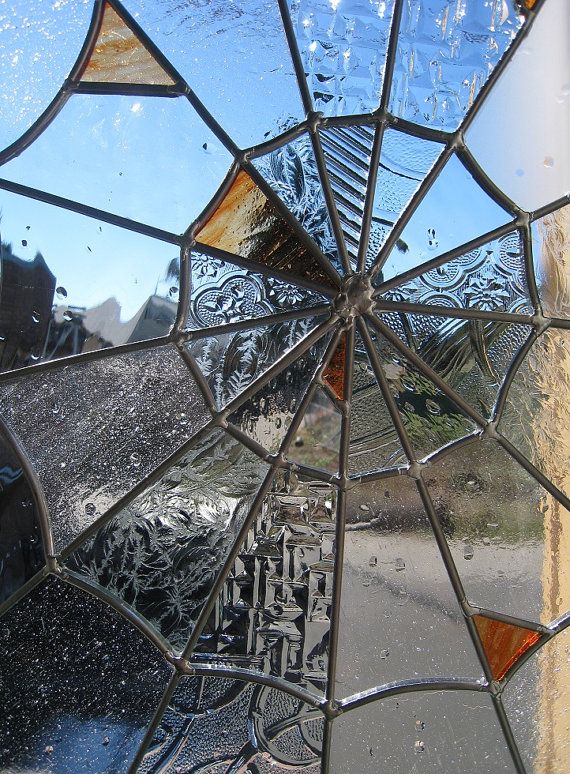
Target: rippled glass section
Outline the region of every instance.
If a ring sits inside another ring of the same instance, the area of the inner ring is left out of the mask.
[[[570,318],[570,205],[557,210],[535,221],[532,225],[532,239],[534,267],[543,314],[548,317]]]

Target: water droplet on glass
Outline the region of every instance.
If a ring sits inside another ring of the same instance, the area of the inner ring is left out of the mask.
[[[84,507],[85,513],[88,515],[92,515],[96,512],[96,508],[95,504],[91,502],[87,502]]]
[[[406,567],[405,562],[402,558],[396,558],[395,561],[395,570],[397,571],[401,571],[405,570]]]
[[[40,314],[35,309],[32,313],[32,321],[36,324],[38,324],[40,321]]]
[[[474,552],[472,545],[468,544],[467,543],[464,547],[463,551],[463,555],[466,560],[470,560],[473,558]]]
[[[10,631],[6,625],[0,624],[0,640],[6,640],[8,639],[10,635]]]
[[[416,720],[415,725],[416,730],[421,731],[425,729],[425,722],[421,720]]]
[[[382,650],[381,650],[379,655],[380,659],[384,660],[388,658],[389,654],[389,650],[388,649],[384,649]]]
[[[415,742],[414,749],[416,753],[421,753],[425,751],[425,744],[423,741],[419,740]]]
[[[546,156],[544,159],[543,163],[544,167],[548,168],[552,168],[554,165],[554,159],[550,156]]]
[[[169,292],[170,296],[174,296],[178,294],[179,290],[178,287],[174,286],[172,286],[171,288],[170,286]]]
[[[66,310],[63,314],[63,319],[68,322],[72,321],[73,320],[73,316],[71,312],[68,310]]]
[[[103,746],[107,746],[110,742],[109,736],[108,738],[107,736],[103,738],[102,742]]]
[[[60,407],[58,403],[56,402],[54,402],[51,409],[52,413],[57,414],[59,413],[60,409]]]
[[[370,557],[369,562],[369,566],[373,567],[377,566],[378,562],[378,561],[377,557],[373,555],[373,556]]]
[[[28,243],[26,239],[22,239],[21,242],[21,243],[23,247],[27,247]]]
[[[524,176],[525,173],[523,169],[521,168],[517,168],[515,172],[516,177],[520,177]]]
[[[137,466],[140,465],[141,461],[141,456],[138,452],[134,452],[130,455],[130,459],[133,465]]]
[[[65,299],[67,296],[67,290],[62,286],[58,286],[55,291],[58,298],[61,299]]]
[[[427,232],[428,242],[428,247],[430,250],[434,250],[438,247],[439,243],[436,237],[436,232],[434,228],[429,228]]]
[[[301,447],[304,445],[304,441],[302,437],[298,436],[297,436],[295,440],[295,446],[297,447]]]
[[[45,754],[49,754],[53,753],[54,749],[55,748],[51,745],[47,745],[44,750]]]
[[[486,537],[483,537],[482,541],[484,545],[488,546],[492,543],[491,542],[490,538]]]

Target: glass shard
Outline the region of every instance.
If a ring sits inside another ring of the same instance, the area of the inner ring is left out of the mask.
[[[7,600],[44,565],[44,552],[36,505],[30,485],[19,461],[5,438],[0,434],[0,604]]]
[[[503,622],[481,615],[474,615],[473,620],[475,624],[491,669],[492,674],[495,680],[502,680],[511,669],[530,647],[536,644],[540,638],[540,634],[536,631]]]
[[[222,408],[304,339],[324,318],[309,317],[235,332],[197,339],[188,343],[187,348],[205,377],[218,407]]]
[[[265,385],[227,418],[232,423],[271,453],[277,453],[283,441],[323,355],[329,340],[329,336],[324,336],[290,366],[282,371]]]
[[[270,153],[252,160],[254,165],[302,226],[338,270],[341,268],[337,252],[337,247],[332,228],[309,135],[304,133],[298,138]]]
[[[566,559],[570,536],[564,526],[569,523],[569,512],[559,503],[494,440],[478,440],[462,446],[438,460],[432,461],[426,480],[437,512],[469,600],[473,604],[514,616],[547,624],[570,608],[570,592]]]
[[[204,244],[221,249],[256,262],[268,268],[273,268],[330,287],[330,281],[321,268],[318,262],[301,242],[291,227],[282,217],[248,174],[242,170],[238,174],[221,203],[196,235],[196,239]]]
[[[394,2],[375,0],[331,2],[327,0],[289,0],[288,4],[298,45],[303,62],[308,86],[313,97],[314,109],[323,112],[325,116],[369,113],[379,107]]]
[[[308,466],[326,470],[336,474],[339,472],[339,456],[342,416],[330,397],[322,389],[318,388],[306,409],[293,443],[287,455],[292,461]]]
[[[129,23],[109,3],[105,1],[99,33],[80,80],[84,82],[106,82],[132,84],[148,84],[171,85],[176,83],[142,42]]]
[[[443,145],[388,128],[384,133],[382,141],[380,161],[375,189],[367,259],[369,265],[373,264],[388,235],[442,151]],[[404,246],[397,242],[397,248],[403,250]]]
[[[0,198],[3,231],[0,252],[3,279],[0,294],[0,370],[8,370],[91,351],[168,335],[173,325],[178,311],[178,247],[57,207],[2,191]]]
[[[570,468],[567,461],[570,457],[570,404],[567,398],[570,387],[570,331],[550,328],[544,332],[533,346],[516,373],[508,393],[499,429],[536,467],[562,491],[570,496]]]
[[[190,373],[174,347],[161,347],[117,355],[42,372],[0,384],[0,411],[7,422],[21,439],[42,483],[50,511],[55,550],[60,551],[207,422],[210,416]]]
[[[466,133],[467,144],[485,171],[500,188],[521,207],[530,212],[548,204],[567,194],[570,189],[570,150],[567,140],[570,133],[568,31],[570,23],[570,5],[564,0],[549,0],[543,3],[526,37],[488,95]],[[496,115],[504,116],[500,133],[497,133]]]
[[[219,187],[231,163],[231,157],[190,105],[187,99],[158,99],[154,97],[76,94],[69,99],[63,109],[39,137],[19,156],[2,167],[2,175],[7,179],[178,234],[184,231],[206,206]]]
[[[191,267],[190,300],[186,325],[188,329],[205,328],[245,320],[252,320],[258,317],[319,305],[327,301],[326,297],[298,285],[290,284],[273,277],[241,268],[231,263],[199,253],[193,253],[190,260]]]
[[[482,677],[482,670],[468,632],[463,614],[451,585],[415,484],[407,475],[358,484],[348,490],[339,630],[336,695],[344,697],[393,681],[426,677],[456,677],[476,679]]]
[[[390,253],[382,270],[384,281],[461,245],[507,222],[510,217],[476,182],[456,156],[452,156],[424,197],[406,225],[398,241]]]
[[[386,292],[380,297],[388,301],[407,302],[445,307],[475,309],[532,315],[533,311],[527,288],[524,254],[522,240],[518,232],[514,231],[506,235],[483,245],[459,257],[430,270]]]
[[[252,526],[220,594],[207,626],[201,635],[194,659],[218,665],[239,666],[277,676],[322,694],[326,687],[334,560],[333,555],[337,497],[336,488],[322,482],[299,478],[289,472],[278,475]]]
[[[374,127],[352,125],[325,130],[319,133],[323,150],[328,174],[348,253],[354,262],[357,258],[359,247],[374,134]]]
[[[322,381],[329,386],[339,400],[345,400],[345,378],[346,358],[347,334],[343,333],[339,342],[328,364],[324,370],[322,376]]]
[[[497,3],[480,3],[472,0],[459,4],[443,0],[410,0],[404,4],[397,49],[390,107],[392,113],[424,126],[432,126],[451,131],[457,128],[496,65],[522,26],[523,21],[513,0]]]
[[[0,715],[0,766],[3,771],[46,771],[66,773],[88,771],[126,772],[157,707],[172,671],[160,654],[138,630],[100,600],[54,578],[49,578],[7,613],[0,622],[0,695],[3,709]]]
[[[532,223],[533,251],[533,259],[539,294],[544,316],[570,318],[570,206],[566,206]]]
[[[226,678],[197,677],[183,677],[156,731],[154,739],[138,771],[142,774],[157,774],[161,772],[199,772],[217,774],[241,769],[262,774],[286,774],[291,771],[306,774],[319,774],[324,726],[324,718],[320,711],[277,689]]]
[[[154,484],[126,506],[67,560],[67,566],[103,587],[140,613],[177,648],[182,649],[232,546],[267,471],[261,460],[232,438],[216,430],[197,443]]]

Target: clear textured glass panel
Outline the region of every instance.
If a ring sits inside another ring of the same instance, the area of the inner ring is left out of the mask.
[[[306,354],[295,360],[293,364],[282,371],[265,385],[228,417],[228,421],[232,423],[272,453],[277,453],[288,430],[315,371],[319,365],[329,339],[328,335],[324,336],[310,348]]]
[[[514,356],[533,331],[533,327],[494,321],[453,318],[431,315],[409,314],[400,312],[379,313],[380,318],[445,381],[471,405],[485,417],[490,419],[498,391]]]
[[[0,385],[0,410],[4,418],[21,439],[42,483],[50,510],[52,528],[56,549],[61,550],[208,421],[210,416],[188,369],[173,346],[121,354],[41,372]]]
[[[184,231],[206,206],[224,178],[231,161],[230,156],[184,98],[168,99],[135,96],[79,95],[73,96],[54,120],[33,144],[20,156],[2,167],[2,174],[5,178],[176,233]]]
[[[213,115],[241,147],[248,147],[280,132],[285,122],[296,123],[305,117],[277,3],[263,0],[239,0],[229,3],[224,0],[197,3],[190,0],[169,0],[159,3],[154,0],[127,0],[124,4],[182,75]]]
[[[261,460],[232,438],[216,430],[204,439],[196,442],[186,454],[166,471],[159,480],[126,506],[67,560],[67,566],[108,590],[148,619],[177,649],[183,647],[246,517],[267,470]]]
[[[342,417],[340,412],[335,406],[332,400],[322,389],[318,388],[306,410],[291,448],[288,453],[288,457],[296,462],[313,467],[327,470],[335,474],[339,472],[339,454]]]
[[[0,766],[3,771],[56,772],[63,774],[91,771],[125,772],[137,750],[171,675],[171,670],[160,654],[143,635],[101,601],[54,578],[50,578],[6,614],[0,622],[0,698],[2,705],[0,716]]]
[[[481,88],[521,27],[523,20],[514,1],[494,2],[439,0],[407,0],[403,6],[390,105],[391,112],[418,124],[440,128],[450,131],[458,127],[468,109],[472,106]]]
[[[458,677],[476,679],[482,677],[482,670],[468,632],[462,611],[457,601],[414,481],[405,476],[367,482],[350,488],[347,494],[347,505],[343,576],[339,625],[340,626],[336,694],[345,697],[388,682],[423,677]]]
[[[357,257],[359,246],[374,134],[374,127],[352,125],[325,130],[320,133],[321,144],[324,152],[328,175],[348,252],[354,261]]]
[[[382,271],[384,280],[390,278],[461,245],[507,222],[511,216],[483,191],[456,156],[452,156],[446,164],[405,227],[397,243],[390,253]]]
[[[539,294],[543,312],[545,316],[570,318],[570,206],[566,206],[532,223],[533,251],[533,258]]]
[[[204,375],[217,404],[221,408],[228,403],[304,339],[324,317],[293,320],[231,333],[225,333],[192,341],[186,346]]]
[[[424,773],[459,772],[463,774],[495,774],[502,771],[512,774],[516,771],[510,755],[489,694],[461,692],[431,692],[392,697],[343,714],[333,722],[330,774],[355,774],[366,771],[420,772]]]
[[[234,264],[200,253],[193,253],[191,257],[191,281],[190,304],[186,324],[188,329],[203,328],[235,322],[242,320],[249,320],[281,312],[289,312],[293,308],[304,308],[318,305],[327,301],[326,297],[297,285],[290,284],[276,278],[240,268]]]
[[[379,106],[394,2],[377,0],[288,0],[295,34],[303,62],[308,86],[313,98],[315,110],[321,111],[327,116],[365,113],[373,111]]]
[[[570,331],[551,329],[546,331],[534,345],[518,370],[509,391],[499,429],[540,471],[565,493],[570,494],[570,408],[568,397],[570,386]]]
[[[334,562],[333,551],[337,498],[336,488],[323,482],[300,478],[288,473],[278,473],[270,493],[265,498],[219,596],[207,626],[201,635],[194,658],[215,664],[259,670],[285,679],[314,691],[322,692],[326,689]]]
[[[3,191],[0,195],[3,231],[0,252],[2,263],[2,285],[0,297],[0,370],[8,370],[76,354],[149,339],[168,334],[176,318],[178,306],[178,248],[174,246],[57,207]]]
[[[466,134],[467,144],[487,173],[502,190],[524,209],[531,211],[547,204],[566,194],[570,189],[570,150],[567,138],[570,134],[570,50],[568,46],[568,34],[570,27],[570,5],[564,0],[548,0],[542,4],[531,30],[489,94]],[[497,115],[501,116],[500,132],[497,131]]]
[[[563,526],[568,523],[569,512],[559,503],[496,442],[484,440],[468,443],[430,465],[427,481],[432,498],[469,600],[473,604],[514,616],[547,624],[570,608],[570,576],[565,559],[569,537]]]
[[[35,502],[29,483],[20,463],[6,439],[0,434],[0,604],[5,601],[39,570],[44,563],[44,554],[41,534]],[[2,638],[2,626],[0,622],[0,641]]]
[[[384,293],[381,297],[389,301],[408,302],[454,308],[472,308],[487,311],[509,312],[532,315],[532,309],[527,289],[525,263],[522,240],[518,232],[514,231],[505,236],[487,243],[451,261],[442,264]]]
[[[528,772],[548,772],[552,774],[566,774],[570,750],[569,721],[570,707],[570,629],[567,628],[553,639],[546,643],[513,677],[503,693],[503,702],[517,743]]]
[[[382,141],[380,161],[375,189],[367,260],[370,265],[374,262],[388,235],[437,159],[443,148],[441,144],[416,137],[388,128],[384,133]]]
[[[0,149],[4,149],[22,135],[48,106],[65,80],[79,54],[88,29],[91,16],[92,4],[91,0],[61,0],[55,3],[47,3],[43,0],[26,0],[26,2],[4,3],[0,6],[0,28],[2,32],[2,47],[0,55]]]
[[[157,774],[161,772],[198,772],[218,774],[241,768],[260,774],[286,774],[291,771],[306,774],[319,774],[324,724],[324,719],[320,711],[279,690],[227,678],[185,677],[180,683],[158,727],[153,741],[139,769],[142,774]]]

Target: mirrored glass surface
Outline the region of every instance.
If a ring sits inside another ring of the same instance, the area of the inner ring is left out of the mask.
[[[566,206],[549,214],[535,221],[532,225],[532,243],[534,267],[543,314],[548,317],[570,318],[570,206]]]

